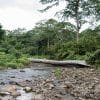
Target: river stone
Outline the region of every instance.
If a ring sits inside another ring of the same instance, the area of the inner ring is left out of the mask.
[[[59,99],[58,100],[60,99],[61,100],[62,96],[60,94],[56,94],[55,97]]]
[[[14,85],[18,84],[17,83],[16,81],[9,81],[9,84]]]
[[[4,96],[9,95],[11,94],[8,92],[0,92],[0,96]]]
[[[34,100],[44,100],[44,95],[42,94],[37,94],[34,96]]]
[[[15,99],[17,96],[21,96],[21,93],[16,91],[15,90],[12,94],[11,92],[11,97],[12,95]]]
[[[43,91],[39,88],[37,88],[36,93],[38,94],[42,92]]]
[[[23,87],[27,86],[27,82],[25,81],[21,81],[23,82],[17,82],[16,84],[19,86]]]
[[[66,88],[67,86],[68,85],[62,84],[61,83],[60,88]]]
[[[2,100],[2,97],[0,97],[0,100]]]
[[[25,70],[21,69],[20,72],[25,72]]]
[[[2,90],[2,91],[11,93],[17,90],[17,87],[14,85],[7,85],[9,86],[5,86]]]
[[[0,85],[5,85],[5,83],[3,82],[1,82]]]
[[[30,87],[26,87],[24,88],[25,92],[31,92],[32,90],[32,88]]]
[[[95,86],[94,95],[95,93],[95,98],[98,98],[98,99],[99,100],[100,100],[100,84],[99,84]],[[96,100],[97,100],[97,99],[96,99]]]
[[[54,88],[54,85],[50,83],[49,82],[48,86],[50,90]]]
[[[15,76],[11,76],[10,78],[17,78]]]
[[[95,90],[93,90],[97,93],[100,93],[100,84],[95,86]]]
[[[43,88],[42,89],[43,94],[44,93],[48,93],[48,90]]]

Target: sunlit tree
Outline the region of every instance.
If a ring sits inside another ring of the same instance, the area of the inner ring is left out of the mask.
[[[57,6],[59,5],[61,1],[66,1],[63,3],[67,3],[66,4],[65,8],[58,12],[57,13],[57,14],[62,16],[62,18],[66,19],[66,18],[70,19],[68,18],[72,18],[74,19],[76,23],[77,35],[77,43],[79,40],[79,32],[83,24],[84,24],[89,21],[86,19],[90,19],[95,18],[96,20],[100,20],[100,0],[40,0],[40,2],[44,5],[48,4],[47,5],[47,7],[41,11],[45,11],[48,10],[48,9],[54,7],[52,6]]]

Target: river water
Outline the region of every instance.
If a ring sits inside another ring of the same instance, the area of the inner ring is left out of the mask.
[[[15,82],[18,82],[28,80],[33,80],[35,78],[39,78],[39,77],[43,78],[41,77],[46,78],[50,76],[48,75],[51,75],[53,69],[54,71],[54,67],[30,67],[32,68],[17,69],[0,70],[0,91],[1,89],[1,88],[6,87],[4,86],[9,85]],[[34,94],[32,93],[26,93],[23,89],[21,86],[19,91],[21,94],[21,96],[19,96],[15,99],[18,100],[35,100],[31,98],[35,97],[34,96]],[[9,96],[2,97],[0,100],[12,100],[14,99],[10,99],[12,98],[8,95]],[[64,100],[74,100],[72,99],[71,99],[70,95],[66,95],[67,97],[66,96]]]
[[[30,80],[34,77],[46,77],[50,75],[52,71],[53,68],[47,67],[34,68],[36,67],[32,68],[28,68],[20,69],[16,69],[2,70],[0,72],[0,85],[7,84],[8,84],[12,81],[16,81],[16,82],[20,81],[24,80],[22,81],[26,80]]]

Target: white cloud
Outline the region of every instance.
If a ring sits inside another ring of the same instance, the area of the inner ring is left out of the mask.
[[[54,14],[57,9],[53,10],[49,10],[48,12],[44,13],[42,13],[38,12],[38,10],[43,8],[43,7],[38,1],[38,0],[37,1],[33,0],[0,0],[0,22],[3,26],[5,29],[9,29],[11,30],[19,27],[21,28],[26,27],[24,28],[30,29],[34,27],[35,23],[36,23],[41,20],[46,19],[53,18]]]
[[[35,24],[41,20],[46,19],[53,18],[57,19],[57,17],[54,17],[55,13],[56,12],[64,8],[65,6],[65,2],[60,3],[60,5],[61,6],[57,7],[56,6],[44,13],[40,13],[38,10],[45,8],[44,7],[43,5],[39,3],[39,0],[0,0],[0,22],[3,26],[5,29],[9,29],[11,30],[15,29],[19,27],[21,28],[32,29],[35,25]],[[74,21],[72,20],[71,21],[74,25]]]
[[[50,9],[49,11],[44,13],[41,13],[37,10],[43,9],[42,3],[41,5],[38,1],[40,0],[35,1],[37,0],[0,0],[0,22],[3,26],[5,29],[9,29],[11,30],[19,27],[21,28],[26,27],[24,28],[30,29],[34,27],[35,23],[36,23],[41,20],[45,19],[54,18],[54,16],[55,12],[62,8],[63,6],[61,5],[57,10],[57,7],[54,7],[54,9]]]

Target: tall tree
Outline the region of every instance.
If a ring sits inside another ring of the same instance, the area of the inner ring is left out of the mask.
[[[77,43],[79,40],[79,32],[81,28],[84,23],[88,22],[87,18],[88,19],[92,18],[92,17],[97,19],[100,20],[100,0],[41,0],[39,1],[43,4],[47,4],[47,7],[41,11],[45,11],[52,7],[56,5],[57,6],[59,5],[60,1],[65,1],[66,3],[66,5],[64,9],[63,9],[59,12],[56,14],[63,16],[61,17],[65,19],[66,18],[70,19],[68,18],[72,18],[74,19],[76,23],[77,35]]]
[[[2,25],[0,25],[0,40],[2,40],[4,36],[5,32],[2,28]]]

